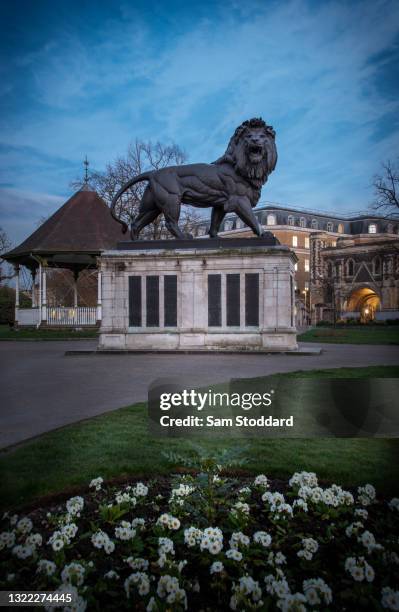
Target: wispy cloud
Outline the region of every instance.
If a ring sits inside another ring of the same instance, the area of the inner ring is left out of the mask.
[[[189,152],[190,161],[211,161],[221,154],[235,126],[250,116],[261,115],[277,129],[279,164],[264,191],[264,199],[323,209],[364,209],[371,199],[370,180],[384,158],[395,156],[398,144],[398,81],[394,73],[398,64],[399,4],[389,0],[374,0],[354,2],[297,0],[282,2],[215,2],[186,5],[159,2],[153,11],[144,4],[123,2],[117,11],[106,12],[96,21],[77,3],[72,2],[73,23],[64,15],[64,23],[32,48],[18,49],[10,60],[13,68],[10,86],[2,88],[6,113],[0,125],[4,147],[0,160],[7,167],[2,181],[17,188],[68,196],[68,184],[81,170],[81,160],[86,153],[97,169],[123,151],[134,137],[176,142]]]

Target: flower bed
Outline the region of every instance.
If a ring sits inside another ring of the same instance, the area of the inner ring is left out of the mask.
[[[101,478],[92,480],[87,495],[71,497],[63,504],[33,511],[26,516],[4,515],[0,538],[2,560],[1,589],[58,591],[58,606],[66,610],[204,610],[342,610],[399,609],[398,573],[399,567],[399,499],[379,500],[371,484],[349,493],[337,485],[321,488],[314,473],[303,472],[294,474],[287,484],[271,482],[263,474],[251,479],[225,478],[219,467],[208,461],[197,475],[180,475],[167,481],[133,482],[120,488],[105,484]],[[64,593],[73,591],[73,604],[66,603]]]

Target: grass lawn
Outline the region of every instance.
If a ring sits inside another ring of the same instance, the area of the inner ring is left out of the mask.
[[[399,345],[399,326],[359,326],[357,327],[350,327],[346,328],[342,327],[337,328],[327,327],[318,327],[310,329],[302,334],[298,335],[298,341],[303,342],[335,343],[352,344],[376,344]]]
[[[0,325],[0,340],[53,340],[83,338],[95,338],[98,334],[98,330],[85,330],[77,331],[69,329],[59,329],[55,330],[41,329],[22,329],[16,330],[12,329],[7,325]]]
[[[162,455],[162,451],[190,452],[191,443],[183,438],[152,438],[147,431],[147,405],[142,403],[117,410],[46,434],[11,451],[3,452],[0,458],[0,480],[2,484],[1,507],[7,507],[23,505],[45,495],[72,489],[88,483],[90,479],[99,475],[107,479],[122,476],[152,476],[170,473],[171,468]],[[296,471],[305,470],[315,471],[321,478],[346,486],[351,486],[371,482],[382,492],[399,494],[399,440],[364,438],[263,439],[237,440],[219,437],[200,443],[208,452],[222,447],[233,448],[244,446],[245,454],[251,460],[245,468],[254,474],[263,472],[272,477],[286,477]],[[296,377],[324,376],[353,377],[366,376],[381,377],[399,377],[399,367],[344,368],[335,370],[289,373],[280,376],[289,378]]]

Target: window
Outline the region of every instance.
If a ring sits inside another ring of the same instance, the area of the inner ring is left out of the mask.
[[[316,219],[312,219],[311,224],[312,229],[318,229],[318,221]]]
[[[375,224],[369,224],[368,229],[368,233],[373,234],[377,233],[377,225]]]
[[[229,219],[225,221],[224,226],[224,231],[227,231],[233,229],[233,223],[234,223],[232,219]]]
[[[378,275],[381,274],[381,261],[380,257],[377,257],[373,260],[374,274]]]
[[[352,259],[349,259],[347,263],[347,275],[349,276],[353,276],[354,272],[354,263]]]
[[[390,223],[388,224],[386,229],[387,233],[392,234],[394,233],[394,230],[393,225],[394,224]]]
[[[297,247],[298,245],[298,239],[296,235],[292,236],[292,245],[293,247]]]
[[[298,263],[297,261],[294,265],[294,268],[296,272],[298,269]]]
[[[327,231],[332,232],[333,230],[333,224],[332,222],[328,222],[327,225]]]
[[[305,237],[305,248],[308,249],[310,248],[310,242],[309,237]]]
[[[303,217],[301,217],[300,220],[300,227],[304,227],[302,228],[306,227],[306,219]]]
[[[335,276],[338,277],[340,276],[340,265],[341,264],[337,263],[335,265]]]
[[[327,275],[330,279],[332,276],[332,264],[333,263],[329,262],[327,264]]]
[[[341,222],[338,226],[338,233],[343,233],[344,231],[344,227],[342,223]]]
[[[239,218],[237,218],[236,223],[236,227],[237,229],[245,227],[244,226],[244,225],[243,221]]]
[[[309,282],[307,281],[305,281],[305,290],[306,292],[309,291]]]
[[[309,259],[305,259],[304,264],[304,266],[305,272],[309,272],[310,268],[310,266]]]
[[[289,215],[288,218],[288,225],[289,225],[293,226],[294,224],[294,217],[291,215]]]
[[[276,225],[276,215],[272,214],[268,214],[270,215],[267,215],[267,225]]]

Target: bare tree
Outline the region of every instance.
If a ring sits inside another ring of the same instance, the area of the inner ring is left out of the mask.
[[[11,247],[12,245],[4,229],[0,226],[0,284],[7,280],[11,280],[13,278],[14,274],[10,265],[6,263],[4,259],[1,256],[2,254],[7,252]]]
[[[374,187],[374,201],[372,207],[389,218],[399,218],[399,157],[395,164],[389,160],[382,164],[383,169],[383,173],[374,177],[373,185]]]
[[[177,145],[164,145],[159,142],[144,142],[136,139],[129,147],[126,155],[117,157],[112,163],[107,164],[104,172],[93,171],[89,172],[89,185],[110,205],[113,198],[121,186],[131,178],[147,170],[157,169],[171,165],[179,165],[185,162],[187,157],[184,151]],[[137,213],[139,204],[146,186],[145,182],[134,185],[121,197],[117,215],[129,225]],[[198,222],[201,217],[199,213],[190,207],[183,207],[180,223],[184,231],[188,231]],[[167,234],[161,214],[156,221],[145,229],[142,235],[156,239],[163,237]],[[84,180],[80,179],[73,182],[71,186],[76,189],[84,186]]]

